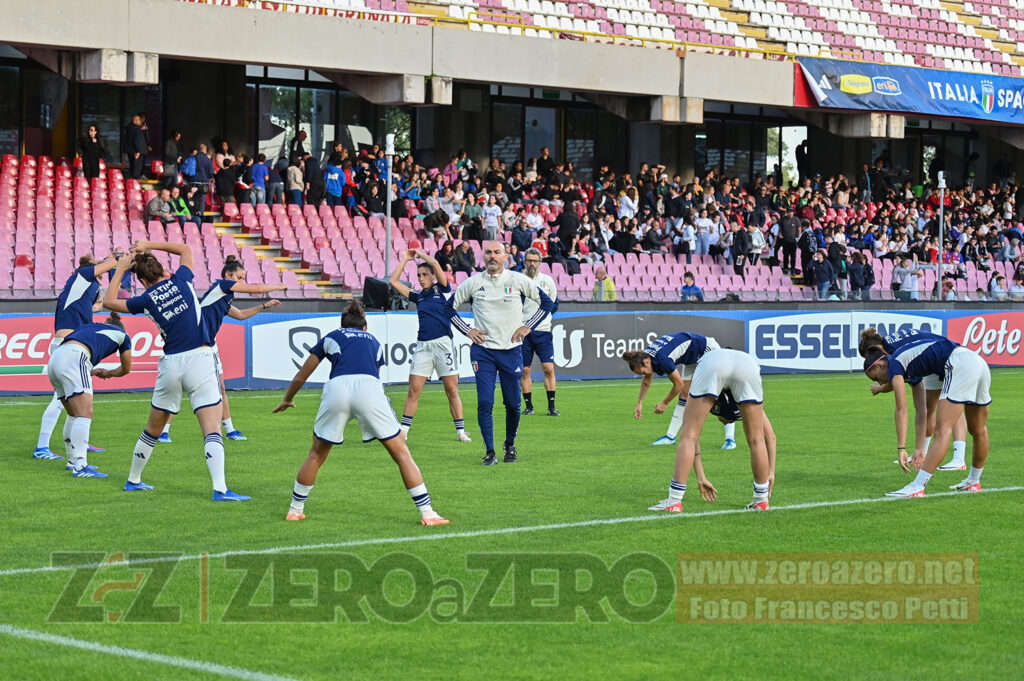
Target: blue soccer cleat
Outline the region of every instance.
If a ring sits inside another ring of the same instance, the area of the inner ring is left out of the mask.
[[[75,469],[74,465],[69,462],[65,465],[65,470],[70,471],[74,471]],[[96,466],[91,464],[90,464],[85,467],[91,469],[96,470]]]
[[[226,436],[229,440],[240,441],[247,441],[248,438],[239,431],[234,430],[227,433]]]
[[[243,501],[250,500],[252,497],[238,494],[228,489],[223,492],[213,491],[212,501]]]
[[[161,443],[171,443],[172,441],[168,433],[164,431],[156,440]]]
[[[124,486],[124,491],[146,491],[153,490],[154,487],[143,482],[133,483],[127,480]]]
[[[721,448],[723,450],[732,450],[737,448],[737,445],[734,439],[727,439]]]
[[[84,467],[76,469],[72,471],[72,476],[78,478],[106,478],[108,475],[99,471],[94,466],[84,466]]]
[[[87,447],[87,451],[90,453],[98,453],[105,452],[105,449],[103,448],[96,447],[90,444]]]
[[[43,447],[41,448],[36,448],[32,455],[34,459],[51,460],[61,460],[65,458],[54,453],[47,447]]]
[[[663,435],[653,442],[652,441],[652,446],[671,445],[675,445],[677,440],[673,437],[667,435]]]

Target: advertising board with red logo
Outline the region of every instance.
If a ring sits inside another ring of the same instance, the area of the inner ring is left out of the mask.
[[[49,360],[49,348],[54,332],[52,315],[26,315],[9,314],[0,316],[0,393],[52,393],[52,387],[46,374],[46,365]],[[156,380],[158,363],[163,354],[163,341],[155,324],[148,317],[125,315],[121,317],[132,340],[132,371],[126,376],[107,380],[94,379],[93,386],[95,392],[152,389]],[[246,325],[226,321],[217,336],[225,380],[244,379],[246,375]],[[114,369],[121,364],[117,355],[111,355],[97,366]],[[94,315],[94,322],[102,322],[107,315]]]
[[[964,316],[950,316],[947,321],[947,337],[980,354],[991,366],[1024,366],[1024,312],[981,312]]]

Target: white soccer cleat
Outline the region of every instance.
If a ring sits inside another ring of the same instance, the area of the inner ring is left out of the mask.
[[[955,485],[951,485],[949,489],[956,491],[969,492],[981,492],[981,487],[980,482],[971,482],[968,478]]]
[[[945,471],[961,471],[966,469],[965,461],[963,459],[959,461],[955,459],[947,463],[939,466],[936,470]]]
[[[899,490],[886,493],[886,497],[905,498],[925,497],[925,488],[914,483],[912,483]]]
[[[457,440],[461,442],[472,442],[472,440],[468,434],[464,431],[460,431],[457,435]]]
[[[681,502],[670,499],[666,499],[648,508],[648,510],[675,513],[682,513]]]

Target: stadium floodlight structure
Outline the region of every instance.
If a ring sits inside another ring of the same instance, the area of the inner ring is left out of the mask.
[[[939,205],[938,228],[938,246],[937,281],[936,285],[937,289],[937,300],[942,301],[943,279],[943,256],[944,234],[944,198],[946,187],[946,171],[939,171],[937,180],[940,197]]]
[[[384,254],[385,258],[385,278],[390,278],[391,273],[390,269],[391,265],[390,261],[391,253],[392,229],[391,221],[392,203],[392,159],[395,152],[394,147],[394,142],[395,136],[392,132],[386,135],[386,148],[385,150],[386,160],[386,238]]]

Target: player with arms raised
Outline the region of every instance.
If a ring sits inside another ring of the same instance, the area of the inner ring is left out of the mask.
[[[310,349],[310,354],[291,382],[282,401],[272,412],[278,413],[295,406],[294,397],[324,359],[331,363],[330,377],[323,387],[320,406],[313,429],[313,440],[308,456],[300,468],[293,488],[292,501],[285,519],[294,521],[305,520],[305,503],[313,487],[320,469],[334,445],[343,444],[345,426],[354,417],[362,430],[364,443],[378,439],[398,466],[406,488],[420,512],[422,525],[443,525],[449,522],[434,511],[420,471],[409,451],[379,377],[380,368],[384,363],[383,350],[378,340],[368,332],[365,314],[359,301],[351,301],[341,319],[341,328],[329,333]]]

